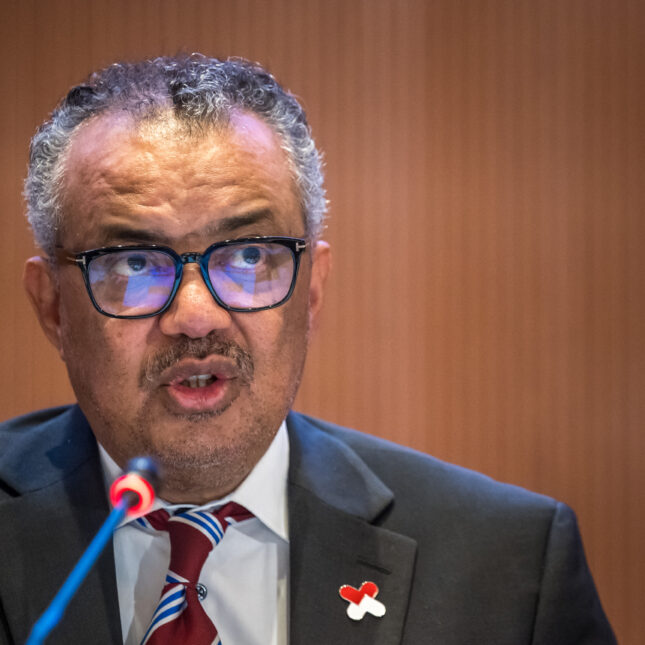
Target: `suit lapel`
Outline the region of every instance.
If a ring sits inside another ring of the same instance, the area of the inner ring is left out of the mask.
[[[413,574],[416,551],[415,540],[374,525],[392,502],[392,494],[356,454],[343,443],[321,431],[301,417],[292,414],[288,420],[290,435],[290,467],[289,500],[291,585],[290,590],[290,641],[292,645],[309,645],[345,642],[360,645],[393,645],[401,642]],[[365,581],[373,581],[379,588],[378,599],[386,606],[386,613],[381,619],[368,614],[360,621],[352,621],[346,614],[348,603],[339,596],[339,587],[346,583],[358,588]]]
[[[55,450],[48,453],[51,460],[47,482],[42,470],[26,478],[22,490],[19,476],[14,479],[14,484],[21,495],[0,503],[0,550],[2,565],[0,581],[0,594],[10,630],[17,642],[24,642],[34,623],[52,599],[109,512],[96,447],[86,423],[71,422],[68,417],[65,427],[57,427],[54,431],[73,439],[73,455],[65,458],[65,464],[57,463]],[[109,545],[95,567],[72,600],[59,625],[46,642],[53,644],[91,642],[122,643],[112,550]],[[70,442],[59,436],[52,444],[70,446]]]

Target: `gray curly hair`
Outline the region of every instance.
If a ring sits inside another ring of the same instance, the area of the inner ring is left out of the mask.
[[[201,126],[212,124],[226,124],[233,110],[240,109],[259,115],[277,134],[287,154],[299,196],[307,234],[310,239],[318,238],[322,232],[327,205],[323,183],[322,158],[313,141],[304,111],[294,96],[282,88],[271,74],[257,64],[239,58],[223,60],[193,54],[189,56],[163,57],[136,63],[117,63],[90,75],[85,83],[73,87],[52,113],[51,117],[38,130],[31,142],[28,174],[25,183],[27,215],[36,242],[47,254],[52,255],[62,218],[61,198],[66,153],[77,127],[89,118],[111,110],[125,110],[138,120],[152,118],[171,109],[177,120],[198,131]]]

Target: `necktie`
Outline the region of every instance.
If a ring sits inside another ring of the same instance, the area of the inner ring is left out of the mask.
[[[229,524],[251,518],[252,514],[236,502],[229,502],[218,510],[209,512],[188,510],[171,515],[163,509],[155,511],[138,520],[142,525],[169,532],[171,551],[169,569],[158,605],[141,645],[210,645],[220,642],[214,625],[200,604],[198,582],[203,565],[209,553],[221,540]]]

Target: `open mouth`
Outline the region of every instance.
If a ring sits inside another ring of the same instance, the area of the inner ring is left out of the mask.
[[[201,412],[220,412],[230,406],[233,400],[238,397],[245,385],[244,379],[240,377],[241,372],[236,363],[226,357],[213,355],[203,359],[185,359],[163,371],[156,383],[156,387],[169,409],[178,414]]]
[[[216,382],[217,377],[211,374],[202,374],[200,375],[195,375],[181,381],[180,383],[182,386],[196,389],[197,388],[204,388]]]
[[[217,376],[210,373],[180,377],[167,384],[164,390],[175,409],[180,412],[191,411],[195,412],[212,411],[228,406],[237,393],[237,379]]]

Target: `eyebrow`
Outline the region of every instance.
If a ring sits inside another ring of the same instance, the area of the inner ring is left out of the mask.
[[[275,223],[274,214],[268,209],[261,209],[256,211],[225,217],[210,223],[201,230],[193,232],[206,237],[226,239],[242,228],[263,223]],[[121,241],[170,245],[173,240],[160,231],[150,228],[141,228],[119,223],[108,224],[102,229],[101,234],[103,239],[112,243]]]

